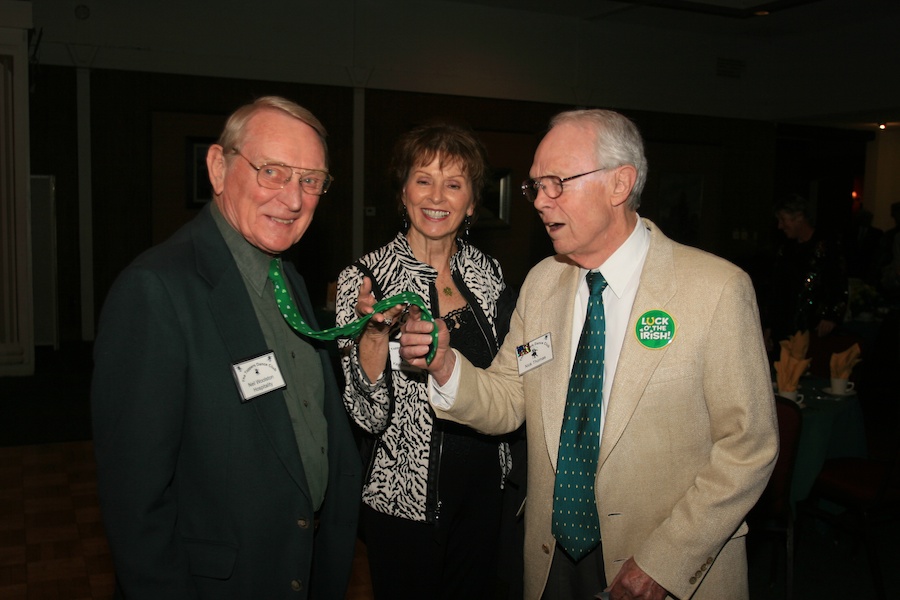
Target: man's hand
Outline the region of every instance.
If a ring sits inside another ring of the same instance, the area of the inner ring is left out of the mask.
[[[667,595],[667,591],[642,570],[636,563],[632,557],[628,559],[607,589],[610,593],[610,600],[664,600]]]
[[[445,384],[452,374],[455,364],[455,354],[449,349],[449,333],[442,319],[437,319],[432,323],[421,320],[421,310],[415,306],[409,306],[409,315],[401,328],[400,345],[400,355],[410,365],[427,370],[439,386]],[[438,327],[438,347],[430,366],[425,360],[432,342],[432,332],[434,327]]]

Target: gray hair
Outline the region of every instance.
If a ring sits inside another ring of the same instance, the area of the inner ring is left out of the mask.
[[[259,112],[267,109],[280,111],[312,127],[317,133],[323,145],[327,162],[327,146],[326,142],[327,132],[324,126],[312,112],[296,103],[280,96],[263,96],[248,104],[243,105],[230,115],[221,134],[217,143],[222,146],[226,154],[243,143],[243,135],[246,125],[253,116]]]
[[[593,128],[595,135],[595,151],[599,166],[606,168],[630,165],[636,169],[637,173],[634,185],[626,201],[627,208],[636,212],[640,205],[642,192],[646,182],[648,167],[642,138],[636,125],[629,119],[616,111],[597,109],[589,110],[573,110],[560,113],[551,119],[549,128],[565,123],[581,124]]]

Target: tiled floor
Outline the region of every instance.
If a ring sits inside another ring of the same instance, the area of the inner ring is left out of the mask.
[[[92,448],[89,442],[68,443],[0,448],[0,599],[47,599],[86,600],[112,597],[114,582],[113,566],[104,534],[97,500],[95,471],[93,465]]]
[[[0,597],[4,600],[107,600],[113,597],[114,571],[98,508],[95,473],[91,441],[7,447],[0,448]],[[359,542],[353,571],[346,600],[368,600],[372,598],[364,546]]]
[[[104,534],[97,502],[96,483],[91,441],[0,447],[0,599],[9,600],[110,600],[114,585],[113,566]],[[853,540],[830,533],[807,529],[798,545],[797,554],[795,600],[831,597],[871,598],[872,594],[864,551]],[[777,580],[769,582],[772,548],[768,544],[752,545],[749,552],[751,595],[752,600],[774,600],[784,598],[783,567],[779,567]],[[879,534],[881,546],[888,551],[881,559],[892,598],[900,598],[900,573],[896,541],[900,528],[895,522]],[[372,600],[364,545],[359,542],[346,600]],[[852,589],[856,595],[845,596]]]

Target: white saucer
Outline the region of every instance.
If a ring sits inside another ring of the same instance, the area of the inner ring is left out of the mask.
[[[848,390],[843,393],[836,393],[832,391],[830,387],[826,387],[821,390],[826,394],[839,397],[854,395],[856,394],[856,389]]]

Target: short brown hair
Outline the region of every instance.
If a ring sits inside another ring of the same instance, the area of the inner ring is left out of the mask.
[[[471,130],[458,125],[442,122],[436,122],[419,126],[401,136],[395,145],[390,166],[390,173],[396,189],[399,212],[403,214],[402,192],[411,171],[416,167],[430,164],[436,157],[440,157],[441,167],[445,164],[458,161],[464,173],[469,180],[473,191],[473,201],[476,208],[480,203],[483,190],[487,183],[490,175],[486,150]]]

